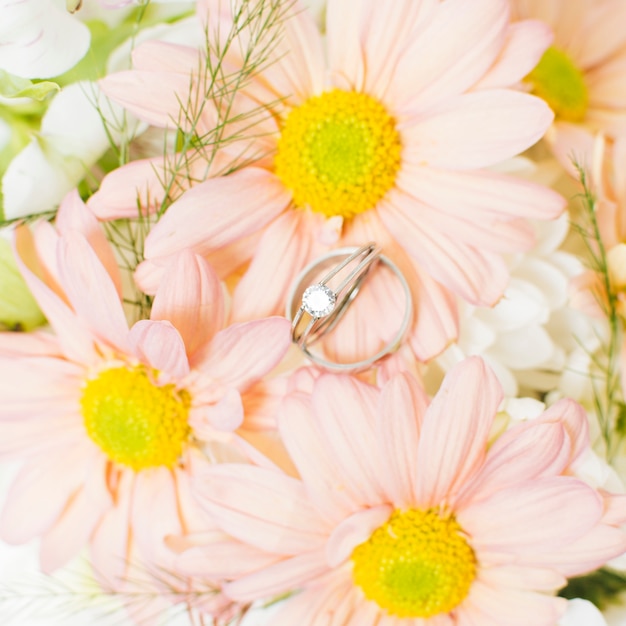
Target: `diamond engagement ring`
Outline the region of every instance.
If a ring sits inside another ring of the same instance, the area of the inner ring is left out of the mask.
[[[392,353],[399,347],[412,319],[412,298],[407,282],[400,270],[390,259],[381,254],[379,246],[372,242],[359,248],[353,247],[333,250],[307,266],[297,277],[287,300],[287,316],[292,322],[292,339],[310,360],[330,370],[353,371],[366,369],[384,357]],[[378,352],[369,358],[350,363],[339,363],[327,360],[310,350],[310,346],[322,337],[334,329],[356,296],[370,274],[380,262],[393,272],[403,288],[405,299],[405,310],[400,326],[390,341]],[[313,282],[327,267],[333,268],[317,282]]]

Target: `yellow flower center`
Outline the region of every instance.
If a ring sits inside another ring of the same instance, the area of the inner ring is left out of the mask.
[[[102,371],[98,376],[88,381],[84,387],[81,402],[82,412],[87,433],[112,461],[128,466],[136,471],[152,467],[162,466],[171,467],[175,465],[191,432],[188,422],[190,396],[185,390],[177,390],[173,384],[157,386],[146,369],[142,367],[131,368],[119,367]]]
[[[394,185],[400,165],[401,149],[400,137],[394,121],[382,104],[367,94],[336,89],[311,98],[289,112],[279,140],[275,163],[276,173],[287,188],[292,191],[295,204],[300,207],[309,207],[314,211],[329,216],[340,216],[348,218],[373,208]]]
[[[566,53],[551,46],[545,52],[539,63],[526,79],[532,86],[533,93],[546,101],[554,112],[557,119],[572,122],[579,122],[583,120],[588,108],[588,92],[583,73],[576,66]]]
[[[393,615],[405,618],[426,618],[451,611],[461,603],[467,595],[476,575],[476,561],[474,553],[464,537],[461,528],[452,516],[442,516],[435,510],[408,509],[395,511],[387,522],[377,529],[368,540],[355,548],[352,555],[354,581],[363,591],[365,596]]]

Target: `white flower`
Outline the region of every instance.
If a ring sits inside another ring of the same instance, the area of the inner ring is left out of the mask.
[[[121,111],[112,107],[105,98],[101,96],[95,83],[79,82],[68,86],[55,96],[42,120],[40,131],[22,151],[16,155],[8,167],[2,180],[4,211],[6,219],[53,210],[65,195],[81,181],[87,172],[109,147],[109,141],[102,119],[102,115],[114,125],[123,117]]]
[[[501,301],[494,308],[474,307],[461,304],[461,322],[458,343],[452,346],[437,360],[445,370],[468,355],[481,354],[496,372],[508,396],[516,396],[520,386],[533,391],[543,392],[552,389],[558,382],[570,356],[579,346],[578,341],[596,342],[585,315],[568,307],[568,290],[570,279],[584,269],[578,258],[558,249],[568,231],[568,219],[566,215],[555,221],[536,225],[537,243],[531,251],[518,255],[510,261],[511,280]]]
[[[60,75],[73,67],[86,53],[90,44],[90,31],[85,25],[66,12],[64,0],[0,0],[0,69],[23,78],[48,78]]]
[[[589,601],[581,599],[574,599],[569,601],[567,611],[558,623],[558,626],[608,626],[601,612]]]

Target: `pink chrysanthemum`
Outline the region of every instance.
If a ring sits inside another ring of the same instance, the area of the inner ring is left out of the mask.
[[[223,327],[225,317],[222,286],[207,262],[189,252],[180,253],[165,276],[153,302],[151,319],[138,321],[129,330],[121,300],[120,275],[110,247],[94,218],[74,192],[60,206],[55,229],[46,221],[37,226],[34,239],[26,226],[17,231],[17,246],[22,272],[56,335],[44,332],[20,336],[8,333],[0,334],[0,457],[26,461],[10,490],[0,521],[2,540],[17,544],[41,536],[41,567],[46,572],[61,566],[89,543],[95,571],[111,585],[121,580],[128,565],[167,563],[170,554],[162,544],[163,536],[197,527],[197,508],[191,497],[189,482],[195,457],[202,458],[196,443],[214,438],[228,439],[244,422],[242,394],[279,362],[290,343],[289,323],[280,317]]]
[[[419,358],[432,357],[457,335],[454,293],[475,304],[492,305],[501,297],[509,276],[501,253],[527,249],[533,234],[522,218],[552,219],[563,209],[562,198],[542,187],[484,169],[520,152],[539,140],[553,119],[544,101],[512,88],[532,69],[551,40],[548,27],[536,21],[510,24],[507,0],[445,0],[400,0],[388,3],[371,0],[328,0],[325,39],[308,13],[296,4],[282,24],[283,35],[269,63],[243,87],[232,109],[235,114],[263,105],[272,112],[250,130],[250,137],[259,137],[254,154],[263,154],[265,158],[228,176],[201,182],[174,203],[148,236],[145,248],[146,262],[140,268],[136,278],[147,290],[154,289],[170,255],[187,246],[203,256],[224,254],[221,262],[232,270],[250,261],[233,294],[239,320],[284,311],[287,289],[302,266],[328,246],[378,241],[400,266],[411,285],[418,310],[410,342]],[[198,67],[197,50],[153,41],[138,48],[134,56],[135,70],[107,77],[101,84],[104,92],[148,122],[166,127],[181,118],[180,103],[189,99],[190,77]],[[232,16],[226,6],[210,1],[198,4],[201,21],[209,20],[208,33],[229,33]],[[370,353],[390,324],[370,324],[347,349]],[[112,184],[91,201],[104,219]],[[130,173],[115,176],[132,191],[146,185]],[[395,301],[385,283],[374,298],[379,304]],[[208,105],[199,125],[204,129],[212,120]],[[229,58],[233,69],[241,60]],[[233,132],[246,134],[239,124]]]
[[[379,389],[346,376],[324,375],[316,381],[312,395],[295,394],[285,400],[280,414],[280,431],[299,475],[295,478],[268,463],[262,466],[236,464],[211,466],[196,486],[199,499],[216,523],[234,539],[215,537],[211,544],[182,553],[178,566],[200,573],[203,567],[213,575],[222,568],[232,580],[224,586],[225,593],[240,602],[292,593],[272,622],[273,626],[478,626],[554,626],[567,602],[552,594],[566,582],[565,577],[589,571],[626,549],[626,535],[618,526],[626,520],[626,498],[598,492],[573,475],[577,463],[589,448],[586,417],[582,408],[569,399],[557,403],[538,418],[510,429],[491,443],[488,438],[503,394],[495,377],[479,358],[471,358],[453,369],[430,404],[412,377],[401,373]]]
[[[619,0],[512,0],[513,11],[521,19],[540,19],[554,30],[554,41],[537,66],[525,79],[534,93],[545,100],[555,112],[555,121],[547,136],[557,156],[570,171],[572,155],[582,157],[580,151],[584,146],[585,132],[601,132],[613,135],[626,132],[626,82],[623,77],[626,70],[626,31],[623,26],[626,19],[626,3]]]

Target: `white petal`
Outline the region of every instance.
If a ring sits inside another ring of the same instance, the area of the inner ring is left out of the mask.
[[[48,78],[60,75],[74,66],[87,52],[90,42],[90,33],[88,28],[65,10],[64,4],[50,0],[0,0],[0,10],[2,17],[0,24],[0,69],[24,78]]]
[[[75,186],[75,180],[77,176],[76,168],[69,172],[62,166],[62,162],[53,162],[48,157],[37,142],[33,141],[12,160],[2,179],[5,218],[12,219],[26,215],[51,210],[57,205],[67,192]],[[82,178],[82,172],[78,179]],[[44,189],[45,193],[40,192]]]
[[[109,141],[96,106],[100,106],[105,117],[113,117],[115,112],[103,99],[94,83],[80,82],[68,86],[55,96],[42,120],[40,133],[9,164],[2,181],[5,217],[12,218],[54,209],[66,194],[76,186],[85,175],[87,170],[109,148]]]
[[[558,621],[558,626],[607,626],[607,623],[599,610],[589,601],[581,599],[573,599],[568,602],[567,613]]]
[[[540,290],[531,282],[512,278],[502,298],[495,307],[478,309],[475,316],[494,332],[507,332],[521,329],[532,324],[542,324],[548,321],[550,310],[549,305]]]
[[[542,326],[529,326],[521,329],[499,335],[497,343],[490,350],[490,356],[499,361],[504,365],[516,369],[528,369],[540,366],[551,357],[555,348],[551,338]]]

